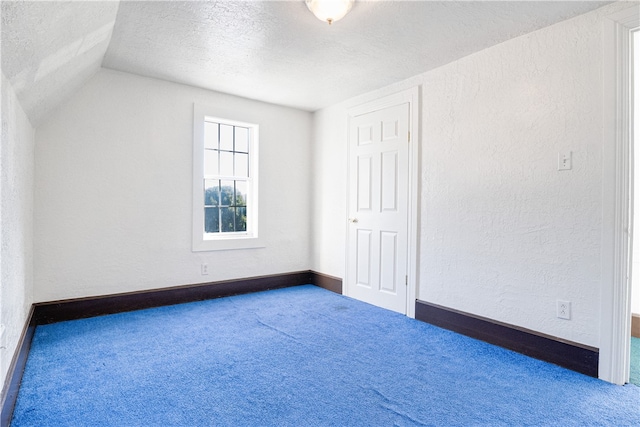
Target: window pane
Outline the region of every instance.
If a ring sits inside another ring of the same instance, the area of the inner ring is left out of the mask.
[[[234,151],[248,153],[249,149],[249,129],[240,127],[235,127],[235,146]]]
[[[218,175],[219,172],[218,167],[218,151],[216,150],[205,149],[204,162],[204,172],[206,176],[214,175]]]
[[[238,177],[249,177],[249,158],[248,154],[240,153],[234,153],[235,163],[235,171],[234,175]]]
[[[205,206],[218,206],[219,198],[219,180],[205,180],[205,203],[204,201]]]
[[[246,207],[237,207],[236,210],[236,222],[235,220],[236,227],[236,231],[246,231],[247,218],[246,215]]]
[[[205,122],[204,127],[204,143],[205,148],[216,149],[218,148],[218,123]]]
[[[234,214],[235,208],[229,208],[225,207],[220,209],[221,213],[221,232],[231,232],[235,231],[234,220],[235,222]]]
[[[206,207],[205,210],[205,233],[214,233],[219,232],[219,208]]]
[[[234,181],[221,181],[221,206],[229,206],[233,205],[234,195]]]
[[[224,150],[233,151],[233,126],[220,124],[220,150]]]
[[[236,194],[235,205],[238,206],[246,206],[247,194],[247,183],[244,181],[235,181],[236,190]]]
[[[220,151],[220,175],[225,176],[233,176],[233,166],[234,168],[233,159],[233,152],[228,152]]]

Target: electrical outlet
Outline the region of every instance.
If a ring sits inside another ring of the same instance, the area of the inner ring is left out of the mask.
[[[570,320],[571,318],[571,302],[567,301],[558,300],[557,303],[557,317],[563,319]]]
[[[202,264],[201,265],[201,274],[204,275],[209,275],[208,264],[204,263]]]

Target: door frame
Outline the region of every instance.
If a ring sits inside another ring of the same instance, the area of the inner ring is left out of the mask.
[[[349,206],[350,196],[350,149],[351,143],[349,130],[354,117],[371,112],[405,103],[409,103],[409,127],[410,131],[409,152],[408,224],[407,277],[407,286],[406,315],[411,318],[415,318],[415,304],[417,297],[418,270],[419,198],[419,182],[420,128],[419,124],[420,114],[419,96],[421,87],[417,86],[412,88],[365,103],[348,109],[347,164],[347,207]],[[345,270],[346,286],[343,287],[343,294],[349,296],[349,223],[345,216],[346,233]]]
[[[603,206],[601,271],[602,275],[600,322],[599,379],[621,385],[627,382],[629,378],[631,322],[630,267],[633,204],[632,185],[633,161],[632,131],[633,109],[631,91],[632,56],[630,50],[632,32],[640,26],[640,7],[635,6],[604,18],[603,61],[603,170],[602,202]]]

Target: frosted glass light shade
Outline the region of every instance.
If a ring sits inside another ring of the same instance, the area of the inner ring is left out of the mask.
[[[305,0],[305,2],[310,11],[319,19],[327,22],[331,24],[343,18],[352,8],[354,0]]]

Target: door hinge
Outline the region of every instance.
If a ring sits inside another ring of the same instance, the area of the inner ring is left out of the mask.
[[[408,142],[410,142],[411,138],[410,137],[411,133],[410,135],[410,131],[408,131]]]
[[[408,276],[405,276],[405,286],[408,286]]]

